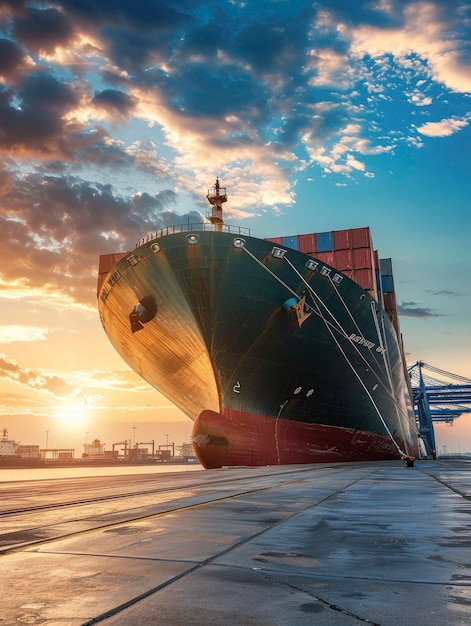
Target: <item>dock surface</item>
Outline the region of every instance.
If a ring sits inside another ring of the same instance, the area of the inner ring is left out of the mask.
[[[98,477],[0,483],[0,576],[2,583],[2,609],[0,624],[38,624],[50,626],[146,626],[150,625],[345,626],[452,626],[471,623],[471,460],[418,461],[409,469],[401,462],[389,462],[245,468],[116,476]]]

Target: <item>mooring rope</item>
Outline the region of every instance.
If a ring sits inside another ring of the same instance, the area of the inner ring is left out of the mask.
[[[287,259],[286,254],[282,257],[301,279],[308,289],[313,298],[312,300],[317,308],[317,314],[324,323],[326,328],[343,356],[345,360],[363,388],[376,412],[385,430],[398,452],[402,456],[408,456],[401,448],[395,439],[384,419],[379,408],[376,403],[361,377],[341,346],[336,337],[331,326],[333,326],[325,317],[315,299],[316,297],[320,301],[337,325],[339,330],[345,338],[348,338],[347,334],[337,319],[322,300],[305,280],[291,262]],[[241,248],[255,261],[293,295],[300,301],[300,296],[275,274],[263,263],[244,246]],[[355,345],[354,348],[364,361],[371,367]],[[393,395],[390,396],[397,407],[397,402]]]

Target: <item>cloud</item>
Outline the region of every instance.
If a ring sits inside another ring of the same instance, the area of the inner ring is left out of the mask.
[[[20,297],[45,299],[65,307],[83,303],[94,309],[96,305],[94,290],[97,272],[98,257],[100,253],[132,250],[142,235],[170,224],[202,221],[201,215],[196,211],[181,215],[170,210],[177,196],[173,190],[163,190],[154,195],[146,193],[122,197],[108,184],[95,184],[73,177],[46,176],[32,173],[26,176],[17,177],[14,186],[0,190],[0,200],[3,210],[0,219],[0,244],[5,255],[16,259],[15,263],[5,264],[0,271],[0,292],[3,297]],[[110,237],[110,224],[114,233]]]
[[[445,96],[468,89],[466,20],[458,3],[407,1],[345,3],[340,1],[273,3],[195,3],[160,0],[105,0],[94,3],[69,0],[31,5],[20,0],[3,4],[0,13],[0,74],[4,80],[0,92],[0,149],[3,155],[0,177],[0,244],[6,258],[16,260],[0,269],[0,288],[5,297],[49,298],[53,305],[94,307],[97,255],[103,253],[131,249],[142,236],[172,222],[200,221],[209,171],[231,184],[231,211],[237,218],[258,215],[263,211],[281,212],[295,201],[294,181],[297,171],[312,168],[313,175],[328,174],[338,186],[374,176],[374,160],[384,154],[393,159],[396,147],[402,143],[410,150],[424,145],[409,132],[414,127],[418,135],[445,136],[464,128],[470,120],[451,105],[443,113]],[[388,115],[401,99],[401,115]],[[195,209],[182,215],[183,200]]]
[[[27,59],[20,46],[15,41],[4,38],[0,38],[0,78],[5,82],[16,82],[21,75],[21,73],[27,69]]]
[[[422,134],[431,137],[441,137],[450,136],[467,126],[471,118],[471,113],[461,118],[454,118],[444,119],[438,122],[428,122],[417,128],[417,131]]]
[[[42,341],[46,340],[49,330],[44,328],[23,326],[8,325],[6,326],[0,326],[0,344],[3,344],[17,342],[25,342]]]
[[[434,313],[431,309],[419,306],[418,303],[410,301],[412,302],[401,302],[398,306],[398,313],[405,317],[429,318],[432,317],[442,317],[443,315],[438,313]]]
[[[111,111],[112,114],[115,113],[121,116],[128,116],[132,111],[135,105],[135,100],[125,92],[113,89],[107,89],[100,92],[96,92],[92,100],[92,104],[98,108],[104,109],[106,111]]]
[[[432,77],[453,91],[464,93],[471,91],[471,75],[466,54],[466,32],[463,28],[462,17],[459,10],[447,10],[451,8],[436,2],[419,1],[406,4],[402,14],[391,13],[389,22],[378,25],[372,24],[344,25],[343,29],[352,37],[351,51],[359,57],[367,54],[374,58],[380,58],[390,53],[399,63],[412,55],[416,55],[426,60]],[[390,7],[400,8],[400,3],[390,3]]]
[[[466,295],[462,293],[445,290],[434,291],[432,290],[426,290],[426,293],[428,293],[432,295],[443,296],[460,297]]]
[[[143,392],[154,391],[150,385],[130,370],[97,370],[86,373],[86,383],[88,387],[95,387],[102,390],[107,389],[112,391],[123,390],[134,392]]]
[[[76,387],[70,384],[61,377],[48,375],[40,371],[36,371],[26,368],[21,368],[16,361],[7,358],[4,354],[0,354],[0,378],[1,378],[38,391],[43,391],[58,397],[67,397],[77,395],[78,391]]]
[[[66,13],[55,8],[42,8],[26,7],[22,15],[14,17],[12,21],[12,33],[15,38],[24,45],[32,52],[38,54],[54,51],[58,47],[66,47],[72,38],[74,30],[70,19]]]

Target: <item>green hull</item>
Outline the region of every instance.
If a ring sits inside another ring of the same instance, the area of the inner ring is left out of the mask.
[[[131,367],[196,422],[194,434],[196,451],[205,465],[240,463],[294,462],[388,458],[417,454],[417,431],[402,354],[395,329],[377,302],[352,280],[325,263],[294,250],[233,232],[222,232],[212,229],[158,234],[127,255],[105,277],[99,295],[99,309],[105,331],[118,352]],[[205,460],[204,448],[211,445],[212,438],[226,451],[216,463]],[[261,425],[248,439],[237,442],[237,429],[248,432],[247,421]],[[282,421],[285,445],[296,450],[294,454],[280,455],[279,425]],[[321,428],[331,434],[315,447]]]

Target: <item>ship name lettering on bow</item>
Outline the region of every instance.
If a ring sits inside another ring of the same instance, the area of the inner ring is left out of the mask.
[[[359,344],[359,345],[363,345],[370,349],[374,347],[375,343],[370,341],[359,335],[351,334],[349,338],[352,341]]]

